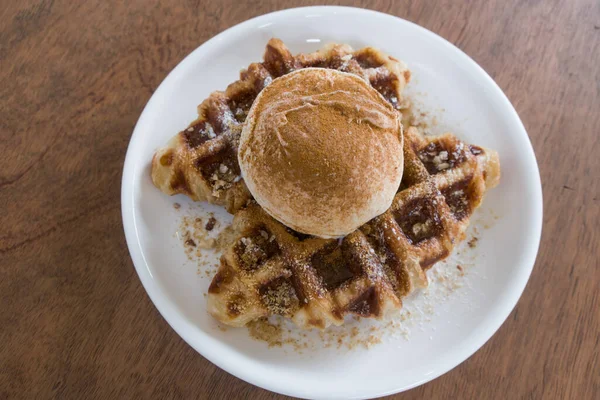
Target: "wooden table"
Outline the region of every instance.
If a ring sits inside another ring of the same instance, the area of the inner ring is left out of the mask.
[[[274,10],[319,2],[267,1],[245,6],[237,2],[113,1],[58,1],[3,1],[0,7],[0,276],[0,398],[156,398],[267,399],[280,397],[252,386],[218,369],[185,344],[161,317],[143,290],[126,249],[120,214],[120,179],[126,148],[136,120],[158,84],[182,58],[213,35],[248,18]],[[459,2],[365,1],[342,2],[347,5],[366,6],[416,22],[456,44],[483,66],[507,93],[527,127],[538,158],[544,190],[544,230],[537,263],[521,301],[495,336],[466,362],[440,378],[394,398],[410,399],[479,398],[591,399],[600,394],[600,228],[600,4],[597,0],[561,1],[484,1]]]

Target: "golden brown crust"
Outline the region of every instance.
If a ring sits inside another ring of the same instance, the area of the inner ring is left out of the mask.
[[[336,237],[348,234],[367,221],[382,213],[389,207],[400,182],[403,167],[402,150],[402,131],[399,114],[385,99],[364,80],[355,75],[323,68],[307,68],[289,74],[277,79],[261,92],[253,104],[242,132],[238,157],[243,178],[257,202],[268,212],[286,225],[300,232],[323,237]]]

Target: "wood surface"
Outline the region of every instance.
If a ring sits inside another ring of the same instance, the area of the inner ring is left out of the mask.
[[[126,247],[120,213],[120,181],[127,144],[142,109],[165,75],[188,53],[219,32],[249,18],[278,9],[319,3],[323,1],[269,1],[249,3],[234,1],[3,1],[0,9],[0,398],[149,398],[274,399],[282,397],[246,383],[220,370],[195,352],[167,324],[150,301],[137,277]],[[588,399],[600,397],[600,228],[600,3],[596,0],[548,1],[485,0],[463,2],[351,1],[340,4],[372,8],[416,22],[449,40],[475,59],[499,84],[517,109],[529,133],[538,158],[544,190],[544,228],[536,267],[517,307],[492,339],[467,361],[437,380],[392,398],[403,399],[485,398]]]

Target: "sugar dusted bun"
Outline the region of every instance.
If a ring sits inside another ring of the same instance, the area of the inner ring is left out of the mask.
[[[254,198],[270,215],[292,229],[304,233],[327,238],[344,236],[388,209],[399,186],[403,171],[402,129],[399,115],[385,99],[365,81],[354,75],[329,69],[307,68],[283,76],[275,80],[263,90],[252,105],[241,135],[238,158],[243,178]]]

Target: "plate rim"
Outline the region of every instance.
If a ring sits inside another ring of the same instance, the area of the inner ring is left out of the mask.
[[[288,15],[319,12],[331,14],[344,13],[366,14],[378,18],[387,19],[386,23],[406,24],[446,46],[451,48],[461,60],[471,65],[494,92],[493,96],[500,99],[516,123],[527,147],[528,158],[532,163],[531,179],[535,180],[534,193],[537,215],[532,216],[534,236],[530,238],[528,249],[521,258],[523,267],[518,270],[520,275],[502,301],[501,311],[492,322],[480,328],[471,345],[462,347],[449,353],[439,368],[425,379],[408,385],[372,392],[369,396],[378,397],[406,391],[430,381],[448,372],[468,359],[491,338],[507,319],[519,300],[528,282],[535,263],[540,243],[543,218],[543,196],[539,169],[531,141],[525,128],[514,107],[504,92],[485,70],[463,51],[442,37],[417,24],[393,15],[363,8],[339,6],[310,6],[285,9],[265,14],[246,20],[223,31],[203,43],[186,56],[169,72],[147,102],[135,126],[128,145],[123,169],[121,187],[121,199],[122,217],[127,246],[136,271],[148,296],[163,318],[180,337],[203,357],[225,371],[253,385],[275,392],[287,395],[308,398],[315,396],[333,398],[337,396],[307,389],[301,391],[290,389],[290,385],[285,382],[278,384],[266,378],[247,372],[242,368],[236,368],[235,361],[227,361],[215,351],[211,350],[209,344],[202,346],[197,343],[204,341],[211,342],[211,338],[200,330],[203,336],[200,341],[189,332],[196,326],[189,322],[165,296],[160,287],[156,284],[144,255],[137,230],[135,198],[136,158],[132,155],[137,145],[143,138],[142,122],[149,118],[149,110],[165,90],[166,85],[200,52],[207,51],[225,37],[266,20]],[[362,395],[349,398],[362,398]]]

